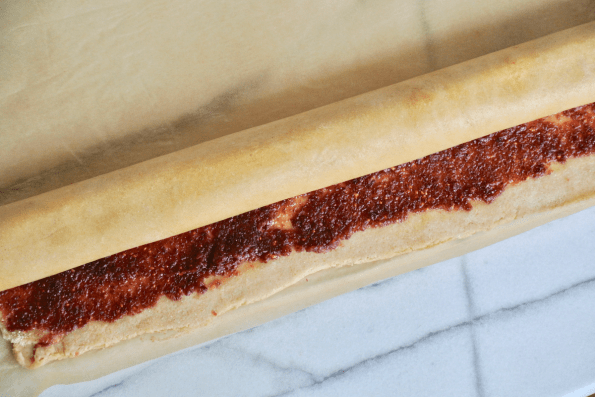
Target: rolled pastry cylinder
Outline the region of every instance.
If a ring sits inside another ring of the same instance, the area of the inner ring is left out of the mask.
[[[500,130],[593,101],[595,94],[595,23],[589,23],[435,72],[301,114],[220,138],[104,175],[0,207],[0,291],[58,273],[115,253],[181,233],[294,196],[410,161]]]

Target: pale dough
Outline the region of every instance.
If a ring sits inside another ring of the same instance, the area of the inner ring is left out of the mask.
[[[264,299],[313,273],[327,268],[345,266],[389,258],[415,250],[422,250],[453,239],[463,238],[533,214],[542,213],[557,207],[562,207],[595,196],[595,155],[572,159],[564,164],[552,164],[552,174],[535,179],[530,179],[508,188],[490,205],[478,201],[470,212],[434,210],[412,215],[404,222],[357,233],[335,250],[321,254],[300,252],[265,263],[251,263],[241,266],[239,275],[226,280],[218,287],[213,287],[202,295],[192,294],[177,302],[162,297],[156,306],[137,315],[124,317],[112,323],[93,322],[68,334],[60,342],[35,350],[35,361],[31,363],[33,348],[40,335],[34,332],[8,332],[2,328],[3,336],[12,342],[15,356],[21,365],[31,368],[39,367],[52,361],[76,356],[87,351],[107,347],[121,341],[144,334],[174,329],[174,335],[181,335],[193,329],[207,325],[215,313],[221,314],[240,306]]]

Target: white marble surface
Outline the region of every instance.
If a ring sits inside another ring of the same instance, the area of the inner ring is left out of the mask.
[[[595,391],[595,219],[594,207],[473,253],[371,285],[255,328],[118,372],[91,382],[65,386],[54,386],[44,392],[41,397],[204,395],[209,396],[366,396],[525,396],[587,396]]]

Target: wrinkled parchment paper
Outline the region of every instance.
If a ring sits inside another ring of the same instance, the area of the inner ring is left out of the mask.
[[[377,1],[285,0],[246,0],[230,2],[207,0],[127,0],[46,0],[42,2],[3,0],[0,12],[0,205],[76,182],[219,137],[290,116],[595,20],[594,0],[503,0],[499,1],[449,0],[381,0]]]
[[[594,1],[516,1],[490,2],[456,1],[302,2],[246,1],[225,5],[220,2],[146,1],[51,1],[41,2],[3,1],[0,18],[0,206],[13,203],[169,153],[329,104],[593,20]],[[328,271],[315,283],[299,284],[267,300],[221,316],[210,326],[188,337],[155,343],[147,336],[30,372],[17,366],[6,343],[0,349],[0,391],[14,395],[34,395],[53,384],[88,380],[189,346],[247,328],[374,281],[473,250],[594,203],[586,202],[464,240],[451,249],[438,247],[385,262]]]

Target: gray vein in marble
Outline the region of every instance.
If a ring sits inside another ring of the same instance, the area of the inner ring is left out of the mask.
[[[463,271],[465,283],[465,288],[468,293],[469,299],[469,306],[472,319],[440,330],[431,332],[427,334],[408,345],[398,347],[394,349],[366,359],[348,367],[340,369],[329,375],[315,381],[313,384],[286,392],[269,396],[272,397],[285,396],[296,390],[314,387],[334,378],[340,377],[353,370],[371,362],[379,361],[384,358],[401,351],[415,348],[417,345],[434,337],[456,329],[471,326],[473,350],[473,357],[476,374],[476,379],[477,395],[481,397],[485,396],[485,391],[483,385],[483,380],[480,368],[480,362],[478,353],[476,336],[473,327],[476,323],[496,316],[503,313],[518,311],[530,306],[544,302],[562,295],[575,289],[595,282],[595,278],[583,281],[553,293],[545,297],[529,301],[513,306],[501,309],[479,316],[474,316],[473,312],[474,308],[472,297],[472,288],[463,266]]]
[[[411,344],[399,347],[363,360],[351,366],[340,369],[329,375],[324,377],[310,385],[279,394],[272,395],[267,397],[278,397],[287,395],[293,391],[317,386],[331,379],[341,377],[352,371],[372,362],[377,362],[392,355],[400,352],[406,350],[414,349],[420,344],[434,337],[454,330],[464,328],[472,323],[468,321],[439,330],[431,332],[418,339]]]
[[[298,366],[290,367],[284,366],[269,359],[260,354],[252,354],[242,349],[235,347],[225,346],[227,349],[235,351],[255,361],[268,364],[270,366],[274,369],[279,370],[282,372],[290,372],[297,371],[306,375],[312,380],[312,385],[318,382],[316,375],[302,368],[296,367]],[[283,392],[285,393],[275,395],[282,395],[288,392]]]
[[[240,349],[226,345],[224,341],[228,338],[224,338],[224,339],[216,341],[205,346],[204,345],[186,352],[181,352],[168,358],[171,359],[177,355],[192,354],[194,349],[203,352],[219,347],[217,348],[233,351],[242,355],[248,358],[253,362],[262,364],[274,370],[295,378],[296,372],[304,374],[314,382],[314,375],[307,371],[298,368],[290,367],[284,367],[259,355],[250,354]],[[163,365],[163,361],[155,361],[150,365],[129,376],[117,383],[106,387],[88,396],[89,397],[98,397],[106,395],[106,393],[116,391],[127,386],[130,382],[135,380],[139,376],[147,376],[150,368],[159,365]]]
[[[97,397],[111,389],[113,389],[117,388],[123,384],[126,380],[127,379],[124,380],[119,382],[115,384],[109,386],[103,389],[88,396],[89,397]]]
[[[158,365],[158,361],[154,361],[148,364],[141,368],[133,374],[130,375],[116,383],[108,386],[87,396],[88,397],[99,397],[103,395],[110,390],[117,389],[124,385],[134,377],[152,367]],[[208,346],[202,346],[202,349],[207,349],[210,347]]]
[[[472,324],[470,328],[472,345],[473,365],[475,373],[475,382],[476,392],[478,397],[485,397],[485,391],[483,383],[483,375],[481,369],[477,338],[475,328]],[[474,299],[473,289],[469,277],[467,268],[468,264],[466,256],[461,256],[461,270],[463,277],[464,288],[467,298],[469,314],[472,319],[475,319],[477,311]]]
[[[578,282],[543,297],[531,300],[512,306],[499,309],[474,318],[472,322],[477,322],[489,320],[493,318],[507,313],[511,313],[524,310],[530,306],[537,304],[543,303],[559,296],[561,296],[573,291],[573,290],[588,286],[591,284],[595,285],[595,277]]]

